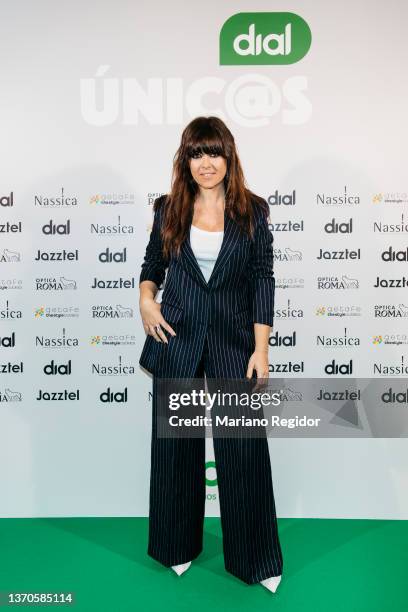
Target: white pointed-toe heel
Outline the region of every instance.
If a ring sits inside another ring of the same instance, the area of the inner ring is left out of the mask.
[[[261,584],[269,590],[274,593],[275,593],[281,580],[282,576],[280,575],[278,576],[274,576],[261,581]]]
[[[190,567],[191,563],[191,561],[188,562],[183,564],[172,566],[171,566],[174,571],[180,576],[182,574]]]

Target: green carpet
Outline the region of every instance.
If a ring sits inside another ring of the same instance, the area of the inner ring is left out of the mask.
[[[180,578],[173,571],[162,566],[147,555],[147,518],[54,518],[50,519],[0,519],[1,558],[0,565],[0,591],[35,592],[74,592],[75,604],[55,606],[51,608],[89,612],[166,611],[177,612],[187,610],[195,612],[225,610],[262,611],[381,612],[407,610],[408,526],[407,521],[362,520],[280,519],[279,524],[284,563],[283,577],[275,595],[259,585],[247,585],[225,571],[223,561],[221,526],[218,518],[205,518],[204,551]],[[51,606],[31,605],[24,609],[43,609]],[[18,606],[0,606],[1,609],[14,609]]]

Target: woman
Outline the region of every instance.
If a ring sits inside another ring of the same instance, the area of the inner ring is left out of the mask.
[[[148,554],[180,575],[201,552],[205,501],[205,438],[171,439],[157,436],[157,378],[219,377],[235,378],[268,378],[268,342],[274,315],[273,238],[268,226],[268,202],[247,190],[233,135],[218,117],[198,117],[185,128],[174,161],[171,193],[155,200],[153,225],[140,276],[140,311],[147,337],[139,361],[140,365],[153,374],[153,407]],[[277,525],[267,438],[213,438],[218,483],[225,569],[248,584],[261,583],[274,593],[280,581],[283,563]],[[162,286],[168,268],[161,304],[154,300]]]

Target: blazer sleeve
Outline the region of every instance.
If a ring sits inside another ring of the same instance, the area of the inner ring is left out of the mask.
[[[139,284],[145,280],[153,281],[157,286],[160,289],[164,281],[166,268],[168,267],[168,261],[163,257],[162,246],[162,241],[160,232],[161,224],[161,218],[162,202],[160,202],[155,210],[154,215],[153,224],[145,254],[144,260],[141,267],[141,271],[139,279]],[[157,200],[156,198],[154,205],[156,204]]]
[[[252,255],[249,269],[252,299],[252,312],[253,322],[273,326],[274,320],[275,282],[274,274],[273,241],[273,235],[269,229],[267,218],[262,212],[255,230]]]

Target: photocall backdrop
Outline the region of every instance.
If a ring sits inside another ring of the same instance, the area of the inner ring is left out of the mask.
[[[137,365],[145,336],[138,308],[138,279],[151,227],[153,199],[170,189],[172,160],[185,124],[198,115],[219,115],[233,131],[249,188],[269,200],[273,241],[276,284],[275,320],[269,355],[271,376],[331,378],[327,365],[342,366],[340,376],[406,378],[407,352],[407,232],[406,121],[407,5],[401,0],[384,3],[365,0],[354,2],[295,1],[286,6],[274,1],[220,3],[208,0],[202,8],[183,1],[138,3],[130,2],[16,2],[2,6],[1,67],[0,284],[0,511],[1,517],[72,516],[147,516],[148,508],[151,420],[151,378]],[[343,439],[269,439],[278,516],[407,519],[408,463],[405,438],[347,438],[347,427]],[[207,439],[207,515],[220,515],[212,441]]]

